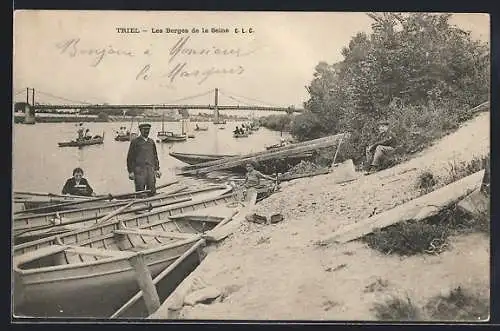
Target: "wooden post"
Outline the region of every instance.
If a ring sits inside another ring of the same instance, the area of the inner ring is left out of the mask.
[[[151,276],[150,272],[145,263],[142,253],[138,253],[129,258],[130,263],[134,269],[139,286],[143,294],[144,300],[149,314],[153,314],[160,306],[160,300]]]

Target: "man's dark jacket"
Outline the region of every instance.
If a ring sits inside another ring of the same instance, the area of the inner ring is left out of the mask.
[[[159,170],[159,162],[156,148],[155,144],[153,140],[147,137],[147,141],[141,136],[140,136],[131,141],[127,157],[127,169],[129,173],[135,172],[136,167],[144,168],[146,166],[150,166],[154,168],[154,170]]]

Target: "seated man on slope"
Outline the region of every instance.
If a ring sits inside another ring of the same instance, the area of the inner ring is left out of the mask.
[[[379,133],[377,139],[373,144],[369,145],[366,149],[366,162],[370,165],[368,170],[368,174],[381,170],[383,163],[387,161],[394,153],[396,141],[389,129],[389,121],[380,121],[378,128]]]

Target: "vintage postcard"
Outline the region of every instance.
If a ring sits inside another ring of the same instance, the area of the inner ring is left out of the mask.
[[[12,317],[135,319],[290,321],[488,321],[490,314],[490,102],[490,22],[488,14],[459,13],[301,12],[54,11],[22,10],[14,12],[13,113]]]

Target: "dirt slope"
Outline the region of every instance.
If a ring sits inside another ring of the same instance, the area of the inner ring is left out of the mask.
[[[459,285],[487,297],[489,292],[489,238],[481,234],[474,234],[452,238],[452,248],[439,256],[416,256],[408,258],[382,255],[359,242],[353,242],[343,245],[317,246],[317,241],[326,238],[339,227],[362,220],[374,212],[378,213],[420,195],[414,184],[421,170],[430,170],[436,175],[446,175],[450,162],[467,160],[489,153],[489,112],[479,115],[408,162],[369,176],[365,176],[344,185],[333,184],[332,174],[297,180],[283,184],[282,190],[256,206],[255,211],[265,215],[281,211],[286,221],[275,225],[244,224],[239,231],[210,253],[210,259],[194,272],[207,283],[223,289],[225,293],[224,301],[182,308],[179,318],[196,319],[226,319],[367,320],[376,318],[371,308],[375,302],[380,302],[395,293],[404,298],[407,294],[416,305],[423,305],[431,297],[450,290]],[[165,318],[167,313],[161,309],[152,317]]]

